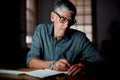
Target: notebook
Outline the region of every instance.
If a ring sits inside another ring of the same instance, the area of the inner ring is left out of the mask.
[[[29,75],[34,77],[43,78],[56,75],[61,74],[68,74],[68,72],[66,71],[58,71],[46,69],[45,70],[41,69],[30,71],[25,72],[25,71],[9,70],[0,69],[0,74],[8,74],[19,75],[24,74]]]

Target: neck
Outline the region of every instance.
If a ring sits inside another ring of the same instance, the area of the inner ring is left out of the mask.
[[[62,36],[58,36],[56,35],[54,36],[57,41],[61,39]]]

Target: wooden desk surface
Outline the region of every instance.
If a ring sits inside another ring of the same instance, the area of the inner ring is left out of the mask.
[[[0,80],[97,80],[95,75],[88,75],[84,73],[76,76],[59,75],[54,76],[43,78],[38,78],[31,76],[23,74],[25,75],[19,75],[5,74],[0,74]],[[21,68],[17,69],[6,69],[8,70],[12,70],[25,71],[32,71],[32,69],[24,68]]]

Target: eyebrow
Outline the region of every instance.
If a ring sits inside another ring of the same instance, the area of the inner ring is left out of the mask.
[[[71,20],[67,18],[63,16],[62,16],[56,12],[54,10],[54,14],[55,12],[60,18],[64,18],[69,20]]]

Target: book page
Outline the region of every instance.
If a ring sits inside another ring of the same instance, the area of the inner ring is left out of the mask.
[[[37,70],[29,71],[26,72],[24,71],[10,70],[0,70],[0,74],[11,74],[16,75],[25,74],[35,77],[42,78],[51,76],[59,74],[67,74],[67,71],[58,71],[46,69],[45,70],[41,69]]]
[[[10,74],[17,75],[25,73],[26,72],[14,70],[7,70],[1,69],[0,72],[0,74]]]
[[[51,76],[59,74],[67,74],[67,72],[65,71],[59,71],[44,69],[46,70],[36,70],[24,73],[35,77],[37,77],[42,78]]]

